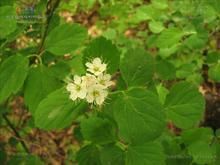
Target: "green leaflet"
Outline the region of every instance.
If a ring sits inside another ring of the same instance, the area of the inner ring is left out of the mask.
[[[61,129],[70,126],[74,119],[86,109],[86,104],[83,102],[73,102],[73,101],[69,99],[69,93],[64,89],[62,88],[55,91],[50,94],[44,99],[42,100],[35,111],[34,117],[36,126],[42,129],[49,130]]]
[[[187,149],[189,153],[192,157],[193,158],[193,162],[195,162],[199,164],[213,164],[216,158],[216,149],[217,149],[215,144],[211,144],[212,139],[214,138],[212,130],[209,128],[195,128],[193,129],[187,130],[183,132],[181,136],[185,145],[187,146]]]
[[[22,153],[18,153],[18,155],[13,155],[7,163],[9,165],[19,164],[20,165],[20,164],[31,165],[44,165],[44,163],[38,156],[30,154],[25,154],[21,152]]]
[[[163,80],[171,80],[175,78],[176,76],[176,69],[174,65],[168,61],[164,60],[159,60],[161,61],[157,61],[156,66],[156,73],[159,78]]]
[[[165,118],[162,107],[157,97],[157,96],[143,88],[133,88],[129,90],[121,93],[111,101],[108,103],[106,103],[106,111],[109,109],[113,109],[113,116],[118,126],[119,132],[119,136],[127,142],[132,143],[140,143],[149,141],[153,140],[159,136],[160,136],[165,126]]]
[[[8,35],[16,30],[16,27],[17,25],[15,17],[16,15],[15,9],[11,6],[0,6],[0,23],[1,21],[0,26],[0,39],[4,38]]]
[[[131,49],[133,50],[128,50],[121,62],[120,67],[120,71],[121,69],[122,76],[128,86],[142,86],[146,85],[149,81],[151,81],[153,76],[153,72],[154,66],[153,59],[148,53],[141,49]]]
[[[115,45],[113,45],[111,41],[106,39],[103,37],[99,37],[91,42],[87,47],[84,52],[84,58],[83,62],[84,64],[88,61],[92,60],[92,59],[97,57],[101,58],[104,62],[108,64],[107,72],[111,74],[115,72],[119,69],[120,56],[120,52],[119,51]]]
[[[151,21],[149,24],[149,26],[150,30],[154,33],[159,33],[164,30],[164,26],[163,26],[162,22],[156,21]]]
[[[31,68],[30,70],[25,84],[24,95],[25,102],[29,108],[30,111],[33,115],[35,111],[35,110],[42,99],[46,98],[47,95],[51,92],[62,86],[60,86],[60,82],[49,73],[49,69],[44,66],[39,66],[36,68]]]
[[[28,66],[29,62],[27,58],[20,55],[15,55],[8,58],[4,61],[3,62],[0,67],[0,103],[4,102],[11,94],[16,94],[20,89],[22,87],[28,71]]]
[[[81,126],[80,124],[82,134],[85,139],[94,142],[92,143],[103,144],[113,142],[116,140],[116,131],[113,125],[108,119],[104,119],[97,117],[91,117],[88,119],[86,119],[82,121]]]
[[[156,142],[148,142],[150,143],[145,143],[137,145],[132,145],[128,147],[128,150],[126,154],[126,165],[152,165],[156,164],[161,165],[165,165],[165,155],[164,155],[162,146],[158,143]]]
[[[100,156],[101,161],[103,165],[105,164],[114,165],[124,165],[125,163],[125,152],[119,147],[115,145],[109,144],[111,145],[106,145],[101,149]]]
[[[194,126],[199,123],[199,120],[202,119],[202,115],[204,111],[205,106],[205,102],[203,96],[199,92],[192,84],[185,82],[181,82],[176,84],[171,88],[171,89],[169,94],[168,94],[166,98],[165,105],[164,105],[166,110],[168,119],[169,119],[174,122],[175,125],[180,128],[187,129],[185,128],[190,128]]]
[[[86,29],[79,25],[75,24],[71,25],[72,24],[64,24],[60,25],[55,28],[50,32],[45,41],[45,49],[50,52],[56,55],[61,56],[67,53],[69,53],[76,50],[83,42],[86,39],[87,35]]]
[[[78,153],[77,152],[77,156],[76,159],[79,164],[80,165],[101,165],[100,155],[100,151],[98,149],[95,145],[88,145],[80,149]]]
[[[156,45],[160,48],[169,48],[173,46],[174,45],[178,44],[178,43],[184,34],[184,32],[177,28],[168,28],[170,29],[165,29],[159,36],[156,43],[158,44]]]
[[[164,9],[168,8],[168,4],[167,0],[152,0],[152,2],[151,0],[152,4],[155,8],[163,10]]]
[[[211,79],[217,82],[220,82],[220,73],[219,75],[220,71],[220,63],[218,63],[212,66],[210,66],[208,73],[210,79]]]

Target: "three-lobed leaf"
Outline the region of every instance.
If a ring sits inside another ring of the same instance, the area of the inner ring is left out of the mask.
[[[140,143],[149,141],[153,140],[159,136],[160,136],[165,126],[165,116],[161,105],[157,97],[154,93],[150,92],[143,88],[133,88],[119,94],[113,100],[106,104],[105,109],[107,112],[109,109],[113,109],[113,116],[118,126],[119,132],[120,137],[127,142],[134,143]]]
[[[190,128],[196,125],[202,117],[204,110],[205,106],[205,102],[203,97],[201,93],[200,94],[197,88],[196,88],[191,84],[187,82],[179,82],[172,87],[169,94],[167,95],[165,103],[165,108],[167,112],[167,117],[172,121],[173,121],[176,126],[183,129]]]

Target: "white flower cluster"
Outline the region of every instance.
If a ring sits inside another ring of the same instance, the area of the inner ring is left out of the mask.
[[[80,77],[80,76],[75,75],[74,78],[73,82],[68,83],[67,87],[66,88],[70,93],[70,98],[74,101],[77,99],[86,99],[88,103],[93,103],[99,105],[103,104],[104,101],[108,94],[108,88],[112,85],[114,84],[112,80],[111,82],[111,78],[110,74],[106,74],[106,70],[107,64],[103,63],[102,62],[100,58],[96,58],[89,62],[86,63],[87,71],[86,75]]]

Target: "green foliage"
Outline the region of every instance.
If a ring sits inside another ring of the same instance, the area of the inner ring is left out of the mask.
[[[60,83],[53,77],[49,74],[49,69],[44,66],[40,66],[36,68],[31,68],[28,75],[25,85],[24,94],[25,101],[30,110],[33,115],[35,111],[35,110],[42,99],[43,99],[50,93],[59,87],[60,87]]]
[[[80,165],[89,165],[87,164],[96,165],[101,165],[100,155],[100,151],[98,149],[95,145],[88,145],[80,149],[77,155],[77,160]]]
[[[157,46],[162,49],[163,48],[170,48],[174,45],[178,44],[178,43],[184,34],[184,32],[177,28],[171,28],[164,30],[158,38],[157,41]]]
[[[89,45],[88,45],[84,52],[84,63],[87,61],[92,60],[90,59],[98,57],[101,58],[106,64],[107,62],[108,66],[107,71],[112,74],[112,73],[116,72],[119,67],[120,57],[120,53],[116,46],[112,44],[110,40],[108,40],[103,37],[93,40]]]
[[[74,24],[73,25],[67,24],[62,24],[53,29],[49,34],[46,39],[45,44],[45,49],[55,55],[61,55],[61,56],[67,53],[69,53],[77,49],[83,42],[86,38],[87,34],[85,28],[81,27],[80,25]]]
[[[141,49],[135,49],[133,50],[128,50],[121,62],[120,69],[123,77],[128,87],[129,86],[140,86],[148,84],[146,83],[152,80],[153,74],[153,60],[151,56],[148,53]]]
[[[165,116],[161,105],[157,97],[152,93],[143,88],[133,88],[118,94],[116,99],[111,102],[105,107],[107,110],[113,108],[113,114],[114,118],[118,125],[119,129],[119,133],[122,138],[126,141],[130,143],[140,143],[149,141],[154,139],[159,136],[162,132],[165,126]]]
[[[193,162],[200,164],[211,164],[215,162],[216,154],[216,146],[212,145],[209,144],[210,139],[213,139],[212,130],[208,128],[196,128],[194,129],[188,130],[183,132],[182,137],[182,138],[188,149],[189,154],[192,156],[193,160]]]
[[[47,1],[27,0],[29,1],[0,0],[0,133],[4,134],[3,129],[15,131],[13,137],[1,138],[4,142],[0,144],[0,161],[4,164],[53,164],[49,158],[34,154],[32,143],[25,147],[23,142],[31,138],[33,128],[43,132],[58,131],[67,131],[69,136],[73,136],[74,140],[68,143],[68,147],[60,150],[65,152],[64,157],[69,159],[59,164],[100,165],[218,165],[220,152],[219,131],[215,125],[213,129],[203,127],[207,119],[205,109],[211,109],[219,104],[210,105],[204,101],[210,100],[204,96],[207,91],[215,91],[214,96],[218,97],[218,89],[204,91],[200,94],[201,87],[217,87],[220,80],[220,41],[219,36],[220,26],[220,0],[214,0],[150,0],[146,1],[140,0],[91,0],[87,1],[75,0],[61,1],[57,0]],[[22,114],[26,113],[23,109],[28,109],[24,121],[9,121],[14,118],[6,116],[15,113],[17,116],[16,105],[19,100],[24,100],[24,106],[22,105]],[[7,146],[13,146],[13,153],[8,152]],[[97,104],[97,100],[105,98],[103,104]],[[95,64],[91,62],[96,58],[101,59]],[[24,17],[28,16],[43,16],[40,18]],[[56,141],[58,147],[63,146]],[[24,154],[22,153],[26,150],[31,150]],[[101,72],[95,76],[94,72]]]
[[[1,7],[0,8],[0,23],[1,21],[0,28],[0,39],[4,38],[8,35],[14,31],[15,31],[17,23],[16,24],[16,19],[14,18],[16,15],[14,8],[10,6],[3,6]]]
[[[220,63],[216,63],[218,64],[215,64],[209,68],[208,74],[210,78],[211,79],[217,82],[219,82],[220,80],[220,74],[219,76],[220,70]]]
[[[69,95],[66,90],[62,88],[55,91],[50,94],[44,99],[42,100],[35,111],[34,117],[35,119],[35,123],[37,127],[47,130],[56,129],[61,129],[66,127],[70,125],[77,116],[86,108],[86,104],[84,103],[77,102],[73,102],[69,99]]]
[[[20,55],[15,55],[10,57],[1,64],[0,69],[0,87],[1,85],[0,94],[0,103],[1,103],[7,99],[11,94],[16,94],[21,88],[22,87],[28,71],[28,60],[27,58]]]
[[[106,163],[110,165],[118,165],[125,164],[125,155],[124,151],[119,147],[111,144],[109,145],[104,146],[101,150],[100,156],[101,162],[102,164],[106,164]]]
[[[155,142],[150,142],[148,143],[144,143],[137,145],[133,145],[129,146],[128,151],[126,155],[126,164],[131,165],[143,165],[154,164],[158,164],[162,165],[165,164],[165,156],[163,153],[163,149],[161,145]]]
[[[149,24],[149,29],[154,33],[161,33],[159,32],[163,31],[164,27],[162,23],[157,21],[151,21]]]
[[[109,120],[96,117],[91,117],[91,118],[83,120],[81,124],[81,130],[82,134],[85,139],[94,142],[92,143],[103,144],[113,142],[116,140],[116,131],[113,127],[113,126]]]
[[[174,85],[171,89],[169,93],[166,98],[165,105],[164,104],[167,114],[168,118],[174,122],[177,127],[185,129],[190,128],[196,125],[201,118],[203,114],[205,102],[204,104],[204,98],[192,84],[184,82],[180,82],[180,83]]]

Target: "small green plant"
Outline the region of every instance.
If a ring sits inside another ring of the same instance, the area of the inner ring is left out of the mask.
[[[48,159],[31,152],[30,146],[21,139],[26,137],[30,130],[37,129],[41,131],[61,131],[73,126],[74,130],[72,135],[77,143],[76,150],[73,143],[68,149],[64,164],[95,165],[215,165],[220,164],[220,154],[219,131],[217,127],[203,127],[205,116],[205,93],[201,91],[202,85],[212,83],[215,87],[220,80],[220,25],[220,0],[153,0],[149,1],[135,0],[88,1],[71,0],[67,1],[53,0],[46,1],[34,0],[27,1],[1,0],[0,6],[0,126],[9,127],[14,133],[19,142],[15,145],[17,155],[11,155],[4,150],[6,144],[0,140],[0,161],[11,164],[45,164],[51,163]],[[19,97],[23,98],[25,107],[30,115],[29,122],[25,123],[25,130],[18,131],[9,117],[12,102]],[[76,23],[78,13],[89,13],[86,26],[86,17]],[[67,18],[73,21],[69,23],[60,15],[68,10],[73,16]],[[89,26],[95,27],[100,30],[97,37],[94,33]],[[31,6],[31,16],[23,11]],[[95,22],[91,21],[94,15]]]

